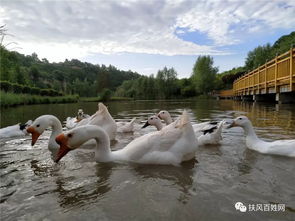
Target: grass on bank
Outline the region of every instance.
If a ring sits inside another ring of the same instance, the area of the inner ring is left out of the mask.
[[[40,104],[61,103],[71,103],[78,102],[79,97],[76,95],[56,96],[58,97],[45,96],[26,94],[18,94],[7,92],[0,91],[0,106],[3,107],[32,104]]]

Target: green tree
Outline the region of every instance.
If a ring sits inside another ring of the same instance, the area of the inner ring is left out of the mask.
[[[168,69],[169,68],[165,67],[163,69],[158,71],[156,78],[158,95],[158,98],[162,99],[163,98],[171,98],[175,94],[176,90],[177,72],[172,68]]]
[[[245,64],[246,70],[250,71],[264,64],[267,60],[271,60],[275,55],[273,53],[271,45],[268,42],[268,44],[261,46],[256,47],[256,48],[249,52],[246,58]]]
[[[218,72],[218,68],[217,67],[213,67],[213,58],[210,56],[199,56],[196,61],[193,68],[192,80],[194,83],[197,92],[199,93],[206,94],[213,90],[214,88],[214,84],[217,72]]]
[[[29,74],[34,83],[35,86],[37,84],[35,83],[39,80],[40,74],[40,73],[36,67],[34,66],[33,65],[30,69]]]
[[[274,55],[278,54],[278,55],[283,53],[290,49],[292,46],[294,49],[295,45],[295,31],[294,31],[288,35],[285,35],[281,37],[273,44],[272,49],[273,52],[271,53]]]
[[[109,73],[107,71],[103,71],[99,73],[97,79],[97,92],[99,93],[103,91],[103,89],[108,88],[109,86]]]
[[[24,73],[22,73],[19,66],[16,66],[15,69],[15,73],[16,83],[23,85],[27,84],[26,83]]]

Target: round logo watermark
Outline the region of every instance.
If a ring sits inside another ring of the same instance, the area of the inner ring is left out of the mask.
[[[239,210],[241,212],[246,212],[247,211],[247,207],[241,202],[236,202],[235,206],[236,210]]]

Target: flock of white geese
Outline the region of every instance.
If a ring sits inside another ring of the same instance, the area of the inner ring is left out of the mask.
[[[134,117],[130,122],[115,122],[104,103],[98,103],[98,111],[91,116],[84,114],[80,108],[77,117],[66,119],[67,132],[63,132],[62,124],[58,118],[52,115],[43,115],[34,120],[34,122],[28,121],[25,125],[18,124],[0,129],[0,138],[25,135],[29,133],[32,137],[32,146],[36,143],[40,135],[48,128],[52,129],[48,144],[48,148],[53,154],[55,163],[59,161],[69,152],[78,148],[91,141],[95,147],[95,160],[98,162],[132,162],[144,164],[163,164],[178,165],[182,162],[194,159],[198,146],[203,145],[220,143],[222,136],[222,130],[237,126],[243,128],[246,136],[246,146],[250,149],[257,151],[264,154],[271,154],[291,157],[295,157],[295,140],[279,140],[271,142],[267,142],[258,138],[255,132],[251,122],[246,116],[240,116],[235,119],[229,119],[218,122],[207,122],[195,124],[191,124],[188,113],[185,110],[174,122],[168,111],[163,110],[156,115],[149,117],[147,121],[142,127],[152,126],[156,127],[157,131],[148,133],[133,140],[126,146],[120,150],[112,151],[110,145],[111,140],[116,140],[116,133],[126,133],[135,131],[134,124],[136,120]],[[161,124],[164,120],[165,125]]]

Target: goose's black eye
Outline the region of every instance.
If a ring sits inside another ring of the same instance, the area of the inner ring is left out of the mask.
[[[239,118],[239,120],[242,120],[242,118]]]
[[[162,112],[162,114],[165,114],[165,112]]]
[[[70,138],[74,135],[71,134],[66,135]]]
[[[36,126],[36,127],[40,127],[40,124],[39,124],[37,125]]]

